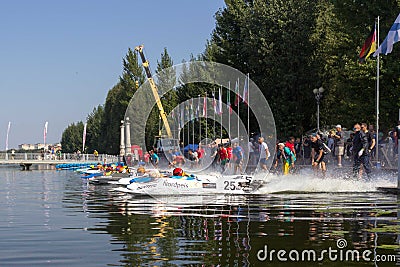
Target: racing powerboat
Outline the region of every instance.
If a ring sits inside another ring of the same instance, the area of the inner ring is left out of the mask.
[[[211,194],[221,193],[224,194],[247,194],[255,192],[263,183],[263,180],[256,179],[251,175],[232,175],[210,174],[201,174],[195,175],[183,175],[182,176],[174,175],[167,177],[138,177],[131,179],[126,187],[119,187],[114,190],[137,195],[182,195]]]

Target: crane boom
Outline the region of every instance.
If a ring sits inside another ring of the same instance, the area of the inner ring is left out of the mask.
[[[149,67],[149,63],[146,59],[144,54],[143,51],[144,46],[140,44],[140,46],[135,47],[135,49],[139,54],[141,58],[143,67],[144,67],[146,74],[148,80],[159,111],[160,115],[165,127],[167,134],[168,138],[172,138],[173,137],[169,123],[167,119],[167,117],[163,107],[159,96],[157,87],[152,77],[151,72]]]

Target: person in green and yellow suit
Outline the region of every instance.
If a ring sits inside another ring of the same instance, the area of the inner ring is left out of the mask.
[[[294,163],[296,160],[294,153],[289,149],[291,148],[286,147],[284,143],[279,143],[276,157],[275,166],[273,167],[277,168],[280,159],[282,161],[283,169],[283,175],[285,175],[289,174],[290,168],[292,168],[294,167]]]

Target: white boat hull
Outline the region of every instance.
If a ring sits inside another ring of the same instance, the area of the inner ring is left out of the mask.
[[[226,194],[247,194],[252,193],[261,185],[262,181],[254,181],[253,176],[245,175],[217,176],[217,175],[200,175],[195,178],[186,178],[184,177],[180,179],[174,178],[153,178],[146,182],[135,182],[131,183],[125,188],[119,188],[115,190],[133,194],[144,195],[184,195],[213,194],[219,193]]]

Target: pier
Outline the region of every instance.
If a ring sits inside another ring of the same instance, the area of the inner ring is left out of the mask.
[[[58,164],[77,163],[89,163],[93,162],[109,163],[118,161],[118,156],[103,154],[99,154],[97,157],[92,154],[75,154],[69,153],[61,154],[61,157],[54,154],[32,153],[26,152],[28,153],[0,153],[0,165],[17,165],[21,166],[22,170],[29,170],[32,165],[43,165],[54,166]]]

